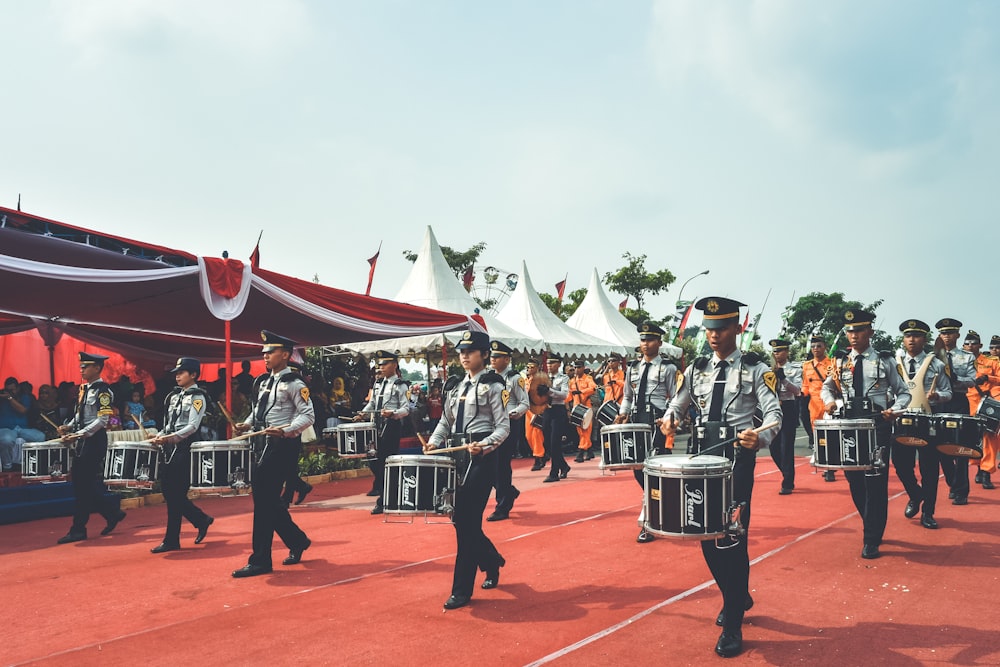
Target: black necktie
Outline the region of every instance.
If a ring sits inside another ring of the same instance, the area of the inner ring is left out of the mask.
[[[711,421],[721,421],[723,408],[725,386],[726,384],[726,369],[728,365],[727,361],[723,360],[718,363],[718,371],[715,377],[708,420]]]
[[[464,433],[464,424],[465,398],[467,393],[471,387],[471,381],[467,380],[460,396],[458,409],[456,415],[454,433]]]
[[[645,367],[641,376],[638,389],[637,402],[637,411],[643,413],[647,411],[646,400],[647,383],[649,372],[651,366],[651,362],[644,362]]]
[[[953,378],[954,376],[953,358],[951,352],[948,352],[948,374],[949,378]]]
[[[258,396],[258,400],[257,409],[255,417],[257,422],[263,423],[268,407],[269,399],[274,380],[274,376],[270,376],[267,381],[263,394]]]
[[[863,360],[863,356],[859,355],[855,358],[855,362],[853,372],[853,383],[852,381],[854,396],[856,398],[861,398],[865,395],[864,386],[864,379],[862,366]]]
[[[909,364],[909,370],[908,372],[910,380],[914,378],[916,373],[916,367],[914,359],[910,359]]]

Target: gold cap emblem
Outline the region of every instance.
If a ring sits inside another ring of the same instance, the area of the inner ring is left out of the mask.
[[[467,340],[471,339],[471,333],[470,331],[466,331],[463,336],[464,341],[465,340]]]
[[[718,302],[714,300],[711,300],[706,304],[705,311],[714,314],[719,311],[719,306]]]
[[[917,326],[916,322],[913,320],[909,320],[907,326],[910,328],[916,328]]]
[[[845,313],[844,318],[847,321],[851,321],[855,319],[855,315],[854,315],[853,311],[850,310]]]

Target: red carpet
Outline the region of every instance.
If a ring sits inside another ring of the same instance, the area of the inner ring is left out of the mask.
[[[596,461],[574,465],[568,481],[542,485],[543,473],[528,472],[529,461],[515,461],[515,484],[523,491],[510,520],[484,526],[507,560],[498,590],[477,590],[471,606],[443,613],[441,605],[449,595],[455,543],[451,525],[387,524],[368,514],[370,478],[322,484],[292,513],[314,542],[299,566],[280,566],[286,551],[276,539],[274,574],[241,581],[229,577],[249,556],[250,498],[206,498],[197,502],[217,519],[203,545],[193,546],[194,529],[185,524],[182,550],[158,556],[148,552],[163,536],[165,506],[134,509],[110,537],[98,537],[103,520],[93,517],[88,541],[58,547],[54,541],[68,530],[69,519],[52,519],[0,527],[0,584],[4,590],[2,664],[260,664],[523,665],[527,664],[604,665],[614,663],[682,665],[721,661],[712,652],[719,630],[713,623],[722,601],[710,578],[697,543],[662,539],[644,546],[634,542],[641,492],[630,474],[599,477]],[[837,483],[826,483],[800,459],[795,494],[778,497],[779,480],[767,455],[758,456],[751,544],[751,589],[756,603],[744,627],[745,654],[730,662],[752,664],[1000,664],[1000,649],[993,643],[993,594],[1000,562],[1000,534],[993,519],[1000,504],[1000,493],[975,486],[968,507],[951,506],[944,482],[937,515],[941,528],[932,532],[901,516],[904,500],[894,497],[881,560],[860,560],[861,528],[841,472]],[[889,494],[901,492],[893,475]]]

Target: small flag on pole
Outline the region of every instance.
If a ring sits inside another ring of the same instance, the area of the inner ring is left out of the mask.
[[[564,297],[565,290],[568,274],[564,280],[554,284],[557,292],[557,298],[561,303]]]
[[[375,255],[367,260],[370,266],[369,271],[368,281],[365,294],[366,296],[370,296],[370,292],[372,285],[376,264],[379,257],[382,243],[381,242]]]
[[[686,310],[680,322],[678,329],[677,339],[678,341],[683,340],[684,336],[684,332],[688,321],[692,311],[694,302],[692,300],[688,305]]]
[[[463,274],[462,282],[464,287],[467,292],[471,291],[471,288],[474,281],[474,265],[469,265]]]
[[[628,299],[628,295],[626,297],[623,301],[622,300],[618,306],[618,310],[619,312],[623,312],[627,306]]]
[[[261,231],[257,242],[253,250],[250,255],[250,264],[253,269],[259,268],[260,264],[260,253],[259,246],[262,236],[262,231]]]

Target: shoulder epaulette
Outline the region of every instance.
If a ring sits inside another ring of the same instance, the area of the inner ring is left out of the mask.
[[[505,381],[500,375],[493,371],[489,371],[483,375],[480,379],[480,383],[485,383],[489,384],[498,383],[506,385]]]
[[[705,356],[699,356],[694,360],[693,365],[696,370],[703,371],[707,366],[709,362],[709,357]]]
[[[446,380],[443,388],[445,392],[450,392],[456,387],[457,387],[461,380],[457,377],[451,376]]]
[[[884,351],[879,351],[879,357],[882,359],[892,359],[894,356],[893,352],[882,350]]]
[[[755,352],[748,352],[742,356],[745,364],[750,365],[756,365],[762,362],[761,356]]]

